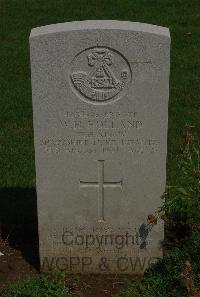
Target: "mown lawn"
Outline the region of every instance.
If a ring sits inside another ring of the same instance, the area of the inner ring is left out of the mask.
[[[171,67],[169,113],[168,156],[167,165],[167,185],[181,185],[187,181],[178,167],[181,149],[183,141],[183,135],[186,131],[185,125],[194,126],[189,129],[192,133],[196,147],[200,140],[200,0],[194,0],[72,0],[0,0],[0,127],[0,224],[5,223],[30,223],[36,219],[35,192],[35,177],[31,95],[31,84],[29,54],[29,36],[31,28],[49,24],[68,21],[92,19],[112,19],[142,22],[169,27],[172,39],[171,52]],[[133,296],[138,289],[130,287],[123,296]],[[157,271],[153,272],[149,278],[151,284]],[[143,289],[150,295],[146,290],[149,285],[148,278]],[[166,292],[171,279],[165,283]],[[168,260],[164,260],[164,267],[168,267]],[[29,286],[21,289],[29,291]],[[162,294],[158,296],[169,296]],[[165,277],[160,275],[161,279]]]
[[[110,19],[125,20],[149,23],[169,27],[171,32],[172,41],[171,52],[171,70],[169,116],[168,161],[167,165],[168,175],[168,184],[180,184],[181,175],[177,175],[176,160],[180,147],[183,132],[185,124],[190,124],[196,126],[194,130],[197,136],[200,131],[199,125],[200,121],[200,71],[200,1],[196,0],[111,0],[44,0],[0,0],[0,45],[0,71],[1,75],[0,84],[0,188],[31,188],[35,186],[34,156],[32,122],[31,85],[29,55],[29,45],[28,40],[31,28],[48,24],[75,20],[96,19]]]

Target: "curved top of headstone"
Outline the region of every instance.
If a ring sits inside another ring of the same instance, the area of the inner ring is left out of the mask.
[[[55,33],[58,33],[75,30],[90,30],[94,29],[98,30],[102,29],[102,30],[106,29],[119,30],[128,30],[133,31],[150,33],[151,34],[162,35],[170,38],[169,28],[154,25],[136,22],[123,21],[109,20],[87,20],[85,21],[78,21],[61,23],[48,25],[35,28],[33,28],[31,32],[30,37],[31,38],[43,35]]]

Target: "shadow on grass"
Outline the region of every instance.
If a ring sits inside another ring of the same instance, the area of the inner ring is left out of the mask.
[[[4,188],[0,190],[0,231],[2,239],[8,241],[10,246],[15,249],[20,250],[24,258],[30,265],[39,270],[39,261],[38,242],[37,219],[36,189],[32,188],[28,189],[20,188]]]

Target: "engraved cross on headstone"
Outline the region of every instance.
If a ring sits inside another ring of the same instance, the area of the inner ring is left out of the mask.
[[[109,187],[114,188],[118,187],[122,189],[122,179],[121,181],[113,182],[105,182],[104,179],[104,160],[98,160],[98,181],[92,182],[80,181],[80,187],[93,187],[98,188],[98,221],[101,222],[105,221],[104,216],[104,188]]]

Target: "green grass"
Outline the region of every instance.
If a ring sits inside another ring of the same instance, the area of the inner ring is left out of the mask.
[[[2,289],[0,289],[0,296],[3,297],[71,297],[71,295],[68,288],[65,286],[64,281],[64,277],[65,276],[60,273],[54,273],[54,275],[52,276],[41,275],[33,277],[29,277],[22,282],[8,285]]]
[[[200,132],[200,50],[200,0],[194,0],[69,0],[0,0],[0,147],[0,198],[1,202],[0,221],[16,223],[24,222],[29,223],[36,219],[32,209],[35,209],[35,176],[32,119],[31,90],[31,84],[28,40],[31,28],[54,23],[77,20],[94,19],[111,19],[135,21],[149,23],[169,27],[172,39],[169,114],[168,154],[167,167],[167,185],[185,185],[185,175],[181,174],[179,166],[180,150],[185,125],[190,124],[196,126],[192,131],[198,144]],[[179,248],[168,256],[148,273],[143,283],[134,283],[129,286],[122,297],[130,297],[146,296],[150,297],[184,296],[185,291],[179,284],[179,272],[185,258],[190,258],[196,274],[199,275],[199,268],[196,264],[199,253],[200,240],[194,237],[190,242],[190,248],[185,246]],[[52,295],[43,290],[46,281],[42,276],[35,279],[31,279],[24,285],[11,285],[10,292],[8,287],[5,297],[38,296],[70,296],[61,285]],[[38,295],[29,295],[38,291]],[[196,283],[199,289],[199,282]],[[195,246],[196,241],[199,245]],[[173,290],[169,291],[170,286]]]
[[[179,184],[182,176],[177,174],[177,164],[176,160],[179,150],[183,129],[186,123],[194,124],[196,133],[200,134],[199,120],[200,116],[200,75],[199,71],[200,67],[200,13],[200,0],[95,0],[47,0],[9,0],[0,0],[0,40],[1,44],[0,51],[0,71],[1,75],[0,84],[0,179],[0,188],[8,188],[12,187],[27,188],[35,187],[34,157],[32,123],[31,86],[28,39],[31,28],[48,24],[68,21],[90,19],[114,19],[144,22],[169,27],[171,32],[172,41],[171,54],[171,70],[169,116],[168,161],[168,184]]]

